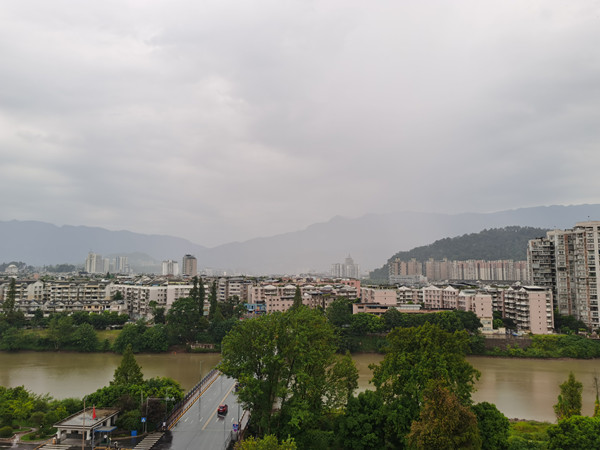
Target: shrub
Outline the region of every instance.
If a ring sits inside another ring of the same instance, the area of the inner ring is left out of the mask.
[[[1,428],[0,429],[0,438],[9,438],[13,436],[13,428],[10,426],[6,426]]]

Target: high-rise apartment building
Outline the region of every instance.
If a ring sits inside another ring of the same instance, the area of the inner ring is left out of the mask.
[[[85,266],[85,271],[92,274],[105,272],[104,267],[104,260],[102,257],[102,255],[91,252],[90,251],[86,259]]]
[[[571,315],[582,321],[595,330],[600,327],[600,320],[598,308],[598,260],[600,256],[600,221],[578,222],[572,230],[553,230],[548,232],[546,238],[531,240],[528,244],[528,261],[529,277],[534,285],[552,288],[554,295],[554,305],[562,315]]]
[[[187,254],[183,256],[182,265],[182,275],[187,276],[197,276],[197,259],[193,255]]]
[[[167,260],[162,262],[162,275],[171,275],[175,276],[179,275],[179,267],[178,262],[171,260]]]
[[[352,258],[349,254],[344,263],[338,263],[332,264],[331,271],[331,276],[335,278],[353,278],[357,279],[360,278],[360,272],[359,265],[354,263]]]
[[[128,258],[127,256],[117,256],[115,260],[116,266],[115,268],[117,273],[121,273],[124,274],[129,273],[129,269]]]

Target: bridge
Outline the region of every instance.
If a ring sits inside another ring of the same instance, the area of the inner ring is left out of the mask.
[[[248,421],[248,415],[243,412],[234,391],[236,381],[222,374],[218,370],[213,370],[196,385],[174,409],[164,425],[166,429],[162,438],[152,448],[158,450],[181,450],[226,449],[232,441],[236,439],[238,434],[234,429],[238,427],[244,429]],[[222,404],[228,404],[228,413],[222,416],[217,413],[217,407]]]

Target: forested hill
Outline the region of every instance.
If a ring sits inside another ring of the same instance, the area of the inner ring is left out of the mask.
[[[407,261],[413,258],[423,262],[431,258],[438,260],[446,259],[451,260],[501,260],[505,259],[520,260],[525,260],[528,240],[545,236],[547,230],[533,227],[507,226],[503,228],[485,229],[478,233],[473,233],[451,238],[444,238],[426,246],[417,247],[409,251],[404,251],[394,254],[382,268],[376,269],[370,273],[370,279],[375,280],[388,280],[388,263],[397,258]]]

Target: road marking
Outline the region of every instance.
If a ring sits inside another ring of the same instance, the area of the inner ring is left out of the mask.
[[[205,429],[210,422],[212,421],[213,417],[217,414],[217,410],[215,408],[215,410],[210,416],[203,427],[202,426],[202,430],[206,430]],[[220,403],[221,404],[223,404],[228,395],[230,394],[233,389],[235,385],[234,383],[229,390],[222,399]]]

